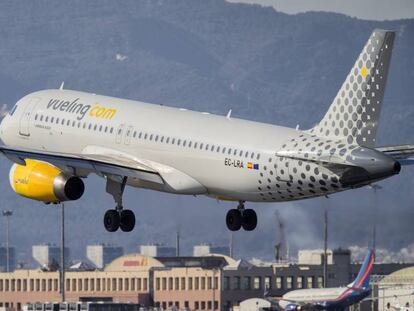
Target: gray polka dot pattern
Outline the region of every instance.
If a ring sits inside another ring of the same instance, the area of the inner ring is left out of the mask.
[[[287,201],[319,196],[337,192],[346,189],[340,182],[340,176],[341,172],[336,172],[327,165],[321,165],[321,161],[328,161],[334,157],[342,160],[344,164],[352,157],[352,151],[360,147],[356,145],[350,145],[342,140],[336,140],[324,139],[315,135],[311,135],[301,132],[295,137],[290,139],[283,144],[276,156],[270,158],[266,164],[261,166],[258,172],[257,189],[260,195],[261,201]],[[294,159],[288,155],[297,157],[305,160]]]
[[[337,140],[342,139],[349,144],[358,144],[364,146],[371,147],[375,146],[375,139],[383,98],[395,33],[382,30],[375,30],[372,34],[347,77],[325,116],[319,124],[309,131],[310,134]]]

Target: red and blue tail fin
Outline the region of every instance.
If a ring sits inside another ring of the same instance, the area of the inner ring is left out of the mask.
[[[351,287],[364,289],[369,288],[369,285],[371,273],[374,262],[374,255],[375,255],[373,250],[369,250],[369,251],[366,257],[356,278],[352,284],[351,282]]]

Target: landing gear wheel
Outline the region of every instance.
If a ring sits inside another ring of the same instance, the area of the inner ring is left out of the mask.
[[[107,210],[104,216],[104,225],[106,230],[110,232],[114,232],[118,230],[120,225],[120,216],[118,211],[114,210]]]
[[[256,212],[252,209],[245,209],[242,214],[242,226],[245,231],[252,231],[256,228],[257,224],[257,216]]]
[[[134,229],[135,225],[135,216],[132,210],[122,210],[120,213],[120,227],[122,231],[126,232],[130,232]]]
[[[226,224],[229,230],[232,231],[236,231],[240,230],[242,223],[242,215],[240,211],[236,209],[233,209],[229,210],[226,216]]]

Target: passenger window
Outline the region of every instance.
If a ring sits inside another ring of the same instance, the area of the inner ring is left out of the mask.
[[[189,141],[188,147],[191,148],[192,144],[192,143],[193,142]]]
[[[247,152],[249,151],[246,151],[245,156],[247,158],[249,153]]]
[[[198,144],[196,141],[194,144],[194,149],[196,149]]]
[[[145,132],[144,139],[146,140],[148,136],[147,132],[146,134]]]
[[[213,151],[214,151],[215,146],[213,145],[212,145],[210,150]]]
[[[99,132],[101,132],[103,127],[101,124],[99,127]]]
[[[231,147],[230,149],[229,147],[228,154],[230,155],[232,151]]]
[[[118,130],[118,135],[120,135],[122,131],[122,130],[121,126]]]
[[[240,149],[239,156],[241,157],[243,155],[243,151],[241,150]]]
[[[181,142],[181,139],[178,139],[177,141],[177,145],[180,146]]]
[[[138,138],[141,139],[142,135],[142,131],[141,133],[140,131],[139,136]]]
[[[51,117],[51,118],[50,122],[53,123],[54,123],[54,117]]]
[[[171,138],[167,137],[166,142],[168,144],[170,139]]]
[[[203,149],[203,143],[200,144],[200,149]]]
[[[81,126],[81,122],[78,122],[77,127],[80,128]]]
[[[206,144],[205,150],[209,151],[208,150],[209,148],[209,144]]]
[[[89,122],[88,129],[91,130],[92,126],[91,122],[90,124]]]
[[[186,145],[186,140],[184,140],[183,143],[183,147],[187,146]]]
[[[70,126],[70,120],[67,120],[67,126]]]
[[[159,138],[159,135],[156,135],[155,140],[157,142]]]
[[[61,125],[64,125],[65,121],[64,117],[63,119],[62,117]]]
[[[137,133],[138,132],[134,131],[133,136],[133,138],[136,138]]]
[[[59,120],[60,121],[58,117],[56,119],[56,124],[59,124]]]
[[[97,129],[97,124],[95,124],[94,127],[94,131],[98,130]]]
[[[76,121],[72,121],[72,127],[75,127]]]
[[[45,117],[45,122],[48,122],[48,116]]]
[[[222,151],[223,155],[226,151],[226,147],[223,147]]]
[[[40,121],[43,121],[43,115],[40,116]]]
[[[151,142],[153,138],[153,134],[151,134],[149,139],[150,139]]]
[[[112,135],[113,131],[113,127],[110,128],[110,132]]]
[[[218,146],[216,152],[220,152],[220,146]]]
[[[254,157],[254,152],[252,152],[251,155],[251,159],[255,158]]]
[[[160,141],[162,144],[164,140],[164,136],[162,136],[160,140]]]
[[[260,154],[257,154],[257,157],[256,157],[258,161],[260,158]]]
[[[175,138],[172,138],[172,142],[170,143],[175,144]]]
[[[233,154],[235,157],[237,153],[237,149],[235,149]]]
[[[86,122],[84,122],[83,125],[83,129],[86,129]]]
[[[108,129],[108,126],[105,126],[104,132],[107,133]]]
[[[36,113],[35,118],[36,121],[38,117],[38,116]],[[11,113],[10,115],[12,115]]]

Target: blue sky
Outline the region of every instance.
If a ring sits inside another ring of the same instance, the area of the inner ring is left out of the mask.
[[[404,18],[414,18],[414,0],[226,0],[232,2],[252,3],[275,7],[279,11],[292,14],[309,11],[322,11],[342,13],[353,17],[357,17],[362,19],[377,20],[392,20]]]

